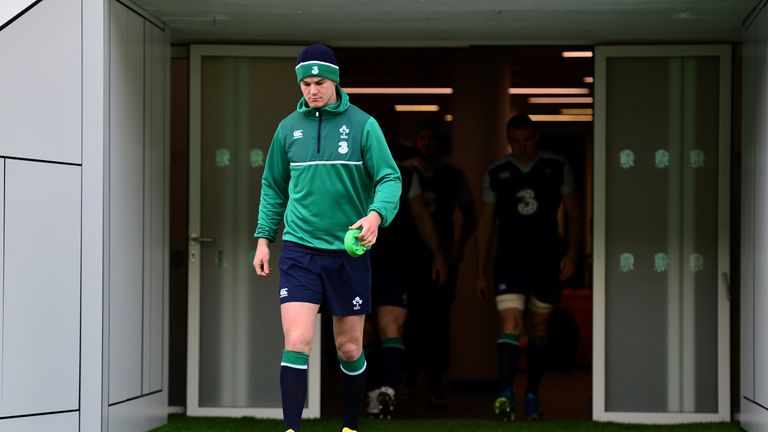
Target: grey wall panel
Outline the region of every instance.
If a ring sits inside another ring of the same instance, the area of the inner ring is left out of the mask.
[[[766,410],[764,406],[757,405],[751,401],[744,399],[741,404],[740,421],[742,427],[745,431],[752,432],[768,432],[768,410]]]
[[[741,384],[741,394],[754,399],[754,281],[755,213],[755,114],[756,100],[755,96],[756,80],[756,48],[754,39],[756,26],[751,26],[745,33],[745,43],[743,49],[743,120],[742,137],[741,224],[741,310],[740,314],[741,324],[741,354],[740,358]]]
[[[768,259],[768,127],[764,120],[768,114],[768,9],[764,9],[745,31],[743,72],[744,76],[743,82],[742,185],[742,246],[741,257],[742,265],[741,308],[741,404],[740,421],[743,428],[750,432],[768,432],[768,341],[768,267],[766,263]]]
[[[113,406],[109,408],[109,421],[108,432],[128,432],[147,431],[165,424],[167,420],[167,392],[159,392],[143,397]]]
[[[109,180],[109,318],[109,402],[114,403],[142,394],[143,310],[143,240],[144,113],[143,77],[144,73],[144,36],[143,19],[113,0],[110,10],[110,133]]]
[[[0,373],[2,373],[3,365],[3,340],[4,316],[2,312],[4,309],[4,284],[0,283]],[[0,203],[4,207],[5,199],[5,188],[4,184],[5,178],[5,159],[0,159]],[[4,256],[4,248],[0,246],[0,281],[4,280],[4,265],[5,261]],[[5,226],[4,216],[5,218],[5,212],[0,212],[0,228]],[[0,245],[4,245],[4,229],[0,229]],[[0,410],[3,402],[0,399]]]
[[[0,9],[0,26],[1,26],[18,14],[34,2],[34,0],[16,0],[16,1],[4,4],[4,7]]]
[[[105,106],[108,96],[105,72],[108,58],[107,47],[108,40],[104,33],[108,23],[104,19],[109,3],[102,0],[83,0],[83,113],[82,208],[83,230],[82,274],[81,339],[80,432],[106,432],[106,386],[105,371],[107,355],[105,338],[107,330],[104,282],[106,265],[105,236],[104,228],[107,215],[105,210],[107,181],[105,177],[107,149],[105,135],[107,130],[108,111]]]
[[[5,270],[3,316],[3,353],[0,416],[8,416],[77,409],[79,393],[80,301],[80,167],[66,165],[7,160],[5,174]]]
[[[756,212],[755,217],[756,225],[756,243],[755,252],[756,274],[754,298],[755,321],[754,334],[755,348],[755,400],[764,406],[768,406],[768,311],[768,265],[764,265],[768,260],[768,126],[764,120],[768,114],[768,55],[768,11],[763,10],[755,24],[757,28],[757,53],[758,67],[756,74],[758,80],[757,93],[758,101],[755,114],[756,138],[756,183],[755,198]]]
[[[0,424],[0,432],[46,432],[50,431],[63,432],[75,432],[79,431],[78,412],[66,413],[33,417],[28,417],[3,420]]]
[[[148,312],[145,317],[145,326],[148,330],[147,359],[145,363],[145,374],[148,379],[148,387],[145,391],[155,391],[161,389],[163,384],[164,304],[164,293],[165,239],[167,235],[165,224],[164,211],[168,197],[164,195],[165,187],[166,167],[170,163],[165,158],[167,144],[165,122],[165,81],[167,56],[164,32],[146,21],[147,50],[146,87],[148,93],[146,109],[147,140],[145,150],[148,156],[147,170],[148,188],[146,188],[145,203],[151,211],[144,230],[149,234],[145,249],[145,256],[149,257],[149,264],[146,268],[148,287],[147,299],[149,304]]]
[[[0,105],[0,129],[4,137],[0,142],[0,156],[10,156],[46,160],[79,163],[81,159],[81,12],[80,0],[43,1],[0,32],[0,58],[2,62],[0,69],[0,94],[2,98]]]

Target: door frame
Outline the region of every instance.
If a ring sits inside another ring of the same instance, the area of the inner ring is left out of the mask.
[[[193,45],[189,49],[189,185],[188,290],[187,373],[186,414],[190,416],[217,416],[234,417],[249,416],[261,418],[282,418],[282,409],[278,407],[263,408],[255,407],[244,408],[240,407],[201,407],[199,403],[200,343],[200,256],[201,248],[200,243],[191,239],[204,234],[200,232],[201,226],[200,214],[201,210],[201,153],[202,97],[201,86],[203,57],[236,57],[295,58],[303,47],[289,46],[204,45]],[[321,321],[319,315],[316,322],[314,342],[308,368],[309,384],[307,396],[307,405],[304,411],[304,418],[316,418],[320,416],[321,336]]]
[[[730,45],[649,45],[645,46],[595,46],[595,95],[594,224],[594,244],[593,317],[594,321],[593,348],[593,420],[632,423],[675,423],[731,421],[730,383],[731,379],[730,350],[730,296],[729,292],[730,256],[730,182],[731,160],[731,120],[732,50]],[[718,287],[718,360],[718,413],[681,413],[607,412],[605,408],[606,363],[605,358],[606,303],[605,299],[606,241],[606,129],[607,59],[620,57],[718,57],[720,61],[719,113],[718,208]]]

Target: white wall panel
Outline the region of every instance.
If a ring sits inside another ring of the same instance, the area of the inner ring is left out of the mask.
[[[109,225],[109,402],[114,403],[142,394],[143,310],[143,252],[144,234],[143,230],[144,208],[143,187],[144,165],[144,32],[143,19],[117,2],[111,2],[110,57],[110,90]]]
[[[5,174],[5,277],[4,284],[2,389],[0,395],[0,417],[77,409],[79,393],[80,282],[81,221],[80,214],[80,167],[76,166],[7,160]]]
[[[4,138],[0,142],[0,156],[8,156],[75,163],[80,163],[81,157],[81,16],[80,0],[58,0],[41,2],[2,31],[0,35],[0,94],[2,98],[0,105],[0,129]]]
[[[66,413],[33,417],[28,417],[3,420],[0,424],[0,432],[46,432],[50,431],[61,432],[75,432],[79,431],[78,413],[74,412],[72,413]]]

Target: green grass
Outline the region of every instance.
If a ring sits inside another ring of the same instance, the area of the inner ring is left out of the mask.
[[[485,420],[392,420],[388,421],[363,419],[360,425],[360,432],[463,432],[468,431],[491,432],[616,432],[620,431],[645,432],[741,432],[737,423],[709,423],[678,425],[632,425],[583,421],[540,421],[536,422],[520,421],[507,423]],[[157,432],[283,432],[282,420],[243,418],[190,417],[180,415],[170,415],[168,425],[152,430]],[[302,432],[338,432],[340,428],[340,419],[336,418],[306,420],[302,422]]]

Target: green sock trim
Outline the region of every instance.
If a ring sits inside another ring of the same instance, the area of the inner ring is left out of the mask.
[[[520,335],[516,335],[511,333],[500,333],[498,339],[497,338],[497,343],[510,343],[515,345],[519,345],[520,343]]]
[[[402,339],[398,337],[390,337],[392,338],[387,338],[382,341],[382,347],[387,348],[394,348],[405,349],[405,347]]]
[[[285,366],[294,368],[299,369],[307,369],[308,365],[309,355],[300,352],[285,350],[282,351],[282,357],[281,366]]]
[[[362,353],[357,359],[349,361],[344,359],[339,356],[338,357],[342,371],[348,375],[358,375],[362,373],[365,369],[367,364],[364,353]]]
[[[548,337],[541,338],[529,337],[529,343],[533,346],[543,348],[547,346],[548,346]]]

